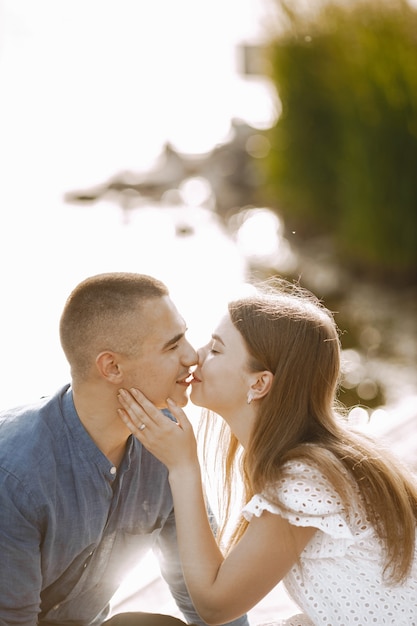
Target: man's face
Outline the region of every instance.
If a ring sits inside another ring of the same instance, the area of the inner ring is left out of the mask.
[[[166,398],[171,398],[180,406],[185,406],[188,401],[187,390],[190,382],[185,382],[190,376],[190,367],[197,363],[197,353],[185,338],[186,324],[168,295],[163,297],[151,299],[141,307],[138,313],[141,339],[137,356],[123,357],[123,371],[124,377],[123,384],[126,388],[135,387],[141,390],[157,407],[162,408],[166,407]]]

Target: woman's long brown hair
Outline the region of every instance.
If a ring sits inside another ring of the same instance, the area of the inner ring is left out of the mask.
[[[414,476],[380,445],[364,435],[350,429],[337,399],[340,370],[340,348],[339,333],[332,315],[315,296],[296,285],[277,280],[262,285],[257,294],[233,301],[228,305],[231,319],[245,341],[250,357],[249,367],[254,371],[268,370],[274,374],[273,387],[261,402],[256,422],[247,448],[243,451],[226,424],[222,424],[217,456],[221,455],[224,482],[221,492],[223,500],[220,538],[224,536],[232,505],[236,476],[239,472],[243,481],[243,501],[247,502],[255,493],[262,493],[282,477],[284,464],[293,459],[314,463],[336,489],[349,513],[351,496],[350,481],[346,480],[346,471],[352,477],[362,498],[369,521],[382,541],[386,552],[385,571],[392,582],[402,582],[410,571],[414,550],[417,513],[417,488]],[[235,544],[246,530],[247,522],[241,518],[230,538],[229,547]],[[214,421],[206,418],[205,449],[210,445],[210,426]]]

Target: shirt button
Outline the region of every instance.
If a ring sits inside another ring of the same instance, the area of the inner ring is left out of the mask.
[[[53,610],[58,610],[60,606],[60,604],[56,604],[53,608]]]
[[[110,473],[113,475],[115,475],[117,471],[117,469],[114,465],[110,470]]]

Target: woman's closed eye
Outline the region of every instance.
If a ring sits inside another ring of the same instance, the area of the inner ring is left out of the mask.
[[[213,341],[210,346],[209,349],[210,353],[215,354],[220,354],[220,350],[218,348],[217,342],[215,341]]]

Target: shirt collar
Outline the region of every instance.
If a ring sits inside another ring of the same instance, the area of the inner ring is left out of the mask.
[[[125,455],[119,471],[115,467],[98,447],[85,428],[80,419],[75,408],[72,389],[69,384],[63,391],[61,397],[61,409],[64,420],[69,432],[70,436],[76,441],[78,450],[89,462],[94,463],[107,480],[113,482],[119,472],[126,471],[130,466],[134,445],[132,445],[131,436],[129,439]]]

